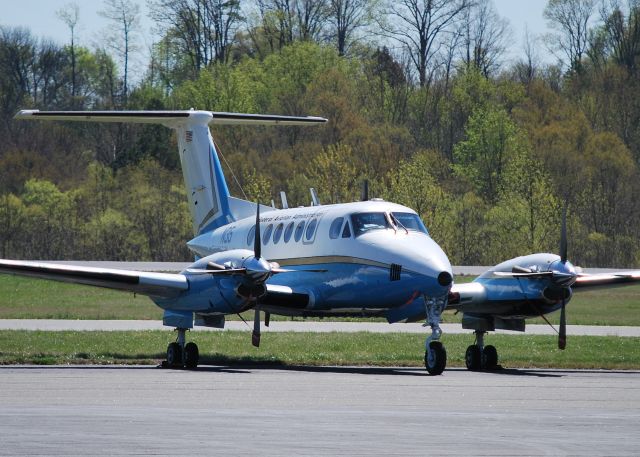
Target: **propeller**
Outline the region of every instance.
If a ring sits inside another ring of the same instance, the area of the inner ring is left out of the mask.
[[[563,298],[562,303],[560,318],[559,330],[558,341],[558,348],[563,351],[566,347],[566,321],[565,308],[566,300]]]
[[[252,334],[252,345],[256,347],[260,346],[261,331],[260,330],[260,311],[258,307],[256,307],[254,313],[254,326]]]
[[[513,267],[511,272],[492,272],[496,276],[537,279],[535,278],[549,278],[552,284],[544,290],[544,296],[552,300],[556,300],[561,299],[561,310],[559,327],[558,331],[558,348],[563,351],[566,347],[566,303],[567,299],[570,295],[570,288],[575,281],[577,276],[575,272],[567,269],[566,266],[568,257],[567,253],[568,249],[566,220],[567,216],[567,206],[565,203],[562,213],[560,248],[560,262],[563,268],[544,271],[539,271],[537,266],[527,267],[517,265]],[[541,317],[555,329],[542,313]]]
[[[326,273],[327,269],[284,269],[276,262],[269,262],[262,258],[261,247],[260,212],[260,205],[257,201],[253,256],[243,257],[243,267],[234,267],[230,265],[224,265],[211,261],[207,263],[205,269],[190,268],[185,271],[195,275],[238,275],[242,277],[238,285],[237,293],[248,300],[244,303],[255,302],[254,325],[252,335],[252,344],[259,348],[260,340],[260,313],[259,298],[267,292],[265,283],[273,274],[306,272],[313,273]],[[265,311],[265,324],[267,327],[271,315]]]
[[[567,236],[566,223],[567,207],[566,202],[563,208],[561,230],[560,250],[561,262],[564,265],[567,261]],[[560,319],[558,341],[558,348],[563,351],[566,347],[566,299],[563,295]]]
[[[261,248],[260,225],[260,207],[259,202],[257,202],[256,219],[255,231],[254,246],[254,256],[258,261],[261,256]]]
[[[261,256],[261,248],[260,225],[260,207],[259,202],[256,202],[257,207],[256,210],[256,223],[255,227],[254,250],[254,256],[256,260],[259,260]],[[256,305],[254,315],[254,326],[252,334],[252,345],[259,348],[261,335],[260,328],[260,311],[257,305],[258,297],[256,299]]]

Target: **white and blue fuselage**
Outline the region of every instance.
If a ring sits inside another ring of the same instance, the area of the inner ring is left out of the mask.
[[[305,306],[289,306],[270,301],[263,309],[271,308],[280,314],[311,315],[378,314],[386,316],[386,311],[416,305],[423,301],[425,295],[429,297],[446,296],[451,286],[452,272],[449,260],[437,243],[430,237],[416,213],[408,207],[379,200],[372,201],[265,211],[260,216],[262,255],[290,272],[272,276],[267,283],[272,291],[282,287],[309,298]],[[239,266],[238,254],[245,250],[245,258],[252,257],[255,232],[255,218],[248,217],[199,235],[188,243],[189,248],[203,260],[194,264],[195,268],[201,267],[211,260],[234,267]],[[242,307],[234,298],[236,282],[225,278],[201,276],[189,278],[193,283],[190,293],[184,293],[184,300],[171,299],[171,308],[188,310],[202,314],[226,314],[236,312]],[[203,293],[208,290],[225,290],[225,281],[229,295],[217,297],[207,297],[193,293],[195,288],[202,288]],[[211,281],[217,281],[216,287],[212,288]]]

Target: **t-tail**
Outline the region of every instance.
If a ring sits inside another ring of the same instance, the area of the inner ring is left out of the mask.
[[[231,197],[222,169],[217,150],[209,129],[209,124],[232,125],[306,125],[323,123],[327,120],[319,117],[305,117],[232,113],[189,110],[190,111],[54,111],[22,110],[14,117],[21,119],[72,121],[137,123],[160,124],[175,130],[177,135],[180,159],[192,219],[194,235],[198,235],[212,230],[241,218],[248,217],[255,213],[255,204],[247,201]]]

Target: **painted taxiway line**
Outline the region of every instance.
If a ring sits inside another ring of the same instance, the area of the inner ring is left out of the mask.
[[[66,320],[44,319],[0,319],[0,330],[89,331],[169,330],[160,321],[142,320]],[[422,334],[428,332],[420,323],[400,324],[389,324],[382,322],[329,322],[307,321],[271,321],[270,327],[262,327],[265,332],[311,332],[315,333],[332,332],[415,333]],[[622,326],[599,326],[567,325],[567,333],[571,335],[640,337],[640,327]],[[540,335],[552,335],[556,333],[548,325],[528,325],[525,333]],[[470,333],[471,330],[462,329],[461,324],[441,324],[443,332],[452,334],[461,333]],[[251,326],[240,321],[228,321],[225,326],[225,330],[239,331],[250,330]],[[215,331],[220,330],[204,327],[195,327],[196,330]],[[495,333],[514,334],[522,334],[517,332],[499,330]]]

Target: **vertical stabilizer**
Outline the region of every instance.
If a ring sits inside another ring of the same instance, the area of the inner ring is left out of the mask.
[[[233,221],[229,206],[229,191],[222,170],[218,155],[208,125],[212,118],[211,112],[194,112],[185,123],[180,123],[174,126],[177,134],[180,158],[192,220],[194,233],[197,235],[214,229]]]

